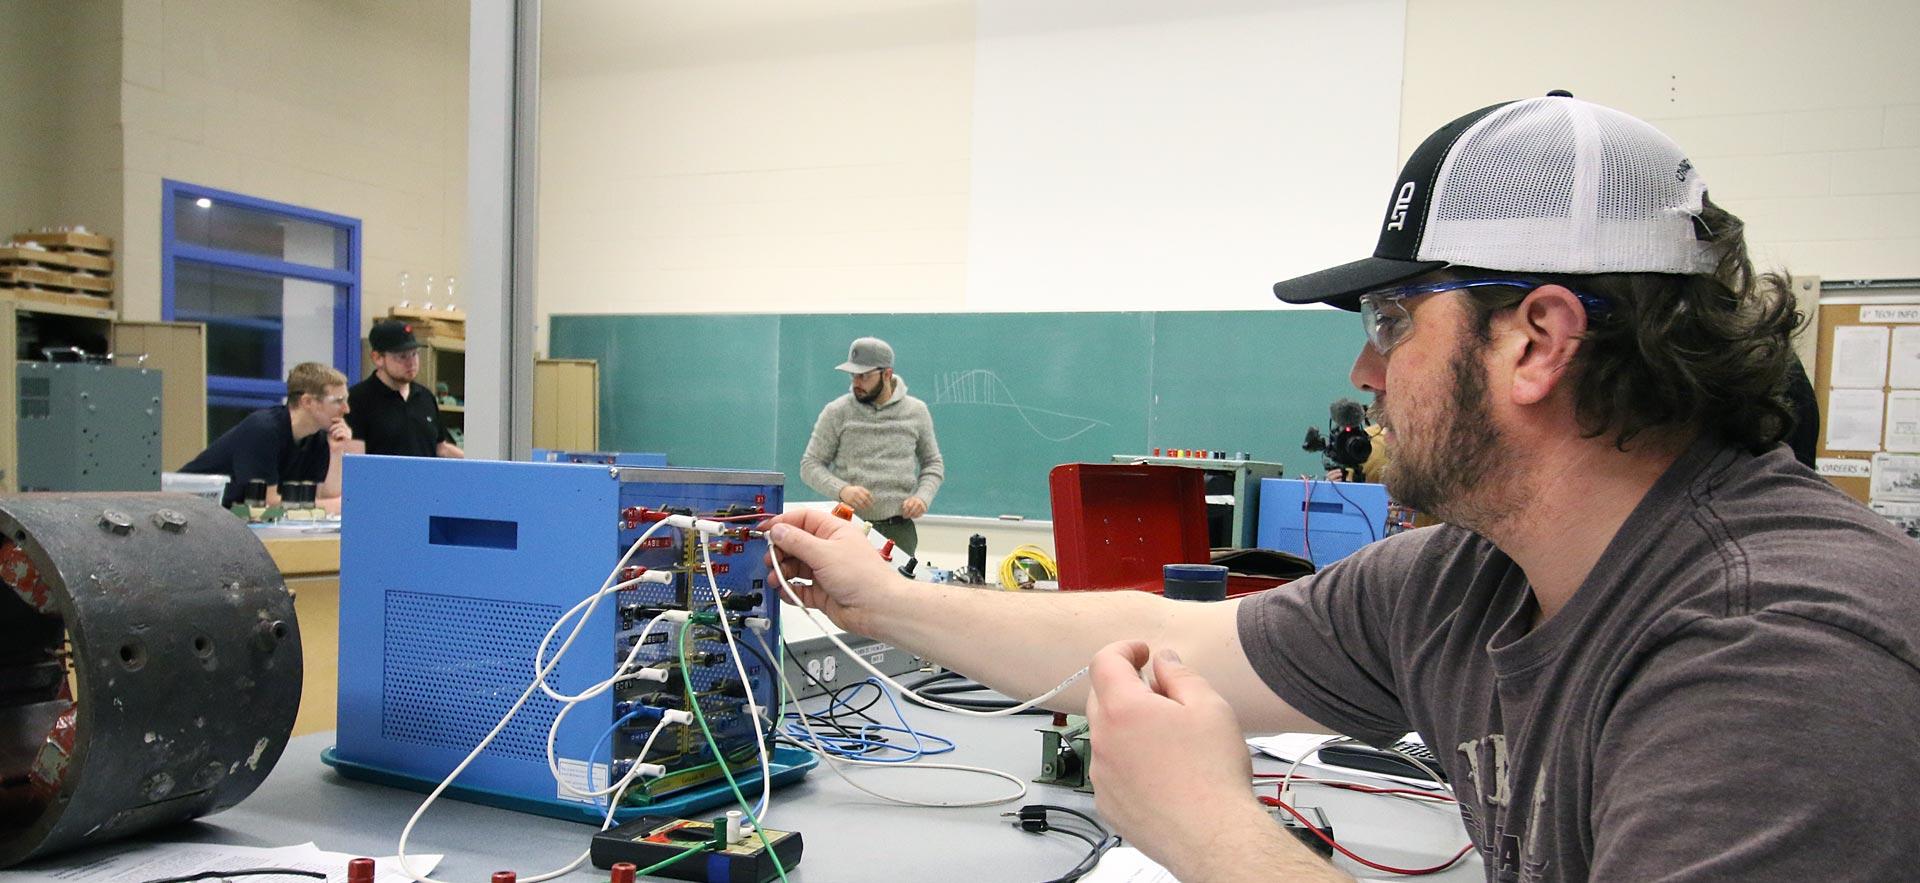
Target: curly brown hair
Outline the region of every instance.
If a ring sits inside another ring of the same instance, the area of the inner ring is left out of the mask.
[[[1709,431],[1756,452],[1776,444],[1792,430],[1796,418],[1786,392],[1789,367],[1796,360],[1790,340],[1802,322],[1786,273],[1754,274],[1740,219],[1707,200],[1695,226],[1716,261],[1711,274],[1616,273],[1588,275],[1524,274],[1526,279],[1558,284],[1607,302],[1606,311],[1592,316],[1573,363],[1576,414],[1587,438],[1613,433],[1615,446],[1622,449],[1643,432],[1659,429]],[[1489,337],[1492,314],[1517,305],[1528,293],[1520,289],[1477,289],[1468,299],[1474,331],[1482,341]],[[1513,273],[1451,267],[1452,274],[1511,278]]]

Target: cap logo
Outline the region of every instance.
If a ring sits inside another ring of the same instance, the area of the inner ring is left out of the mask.
[[[1386,228],[1388,230],[1404,230],[1408,212],[1416,190],[1416,182],[1411,180],[1404,183],[1398,190]]]
[[[1685,182],[1693,167],[1689,159],[1683,158],[1680,162],[1675,171],[1676,181],[1681,183]]]

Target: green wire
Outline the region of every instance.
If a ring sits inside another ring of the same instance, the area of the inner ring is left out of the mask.
[[[702,734],[729,786],[763,846],[772,859],[782,883],[789,883],[783,863],[766,836],[764,830],[753,812],[751,801],[747,800],[730,771],[726,756],[717,745],[694,690],[690,673],[690,664],[688,643],[692,632],[692,623],[682,624],[678,655],[683,675],[684,690],[690,707],[700,727]],[[760,722],[754,721],[753,728],[757,731]],[[751,690],[751,685],[742,685],[747,689]]]
[[[672,857],[644,868],[635,870],[636,877],[646,876],[679,862],[693,855],[708,852],[712,845],[704,843],[687,849],[678,855]]]

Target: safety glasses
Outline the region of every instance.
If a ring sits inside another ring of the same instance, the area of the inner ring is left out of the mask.
[[[1404,302],[1408,299],[1428,294],[1487,287],[1514,288],[1532,290],[1546,283],[1516,279],[1462,279],[1398,287],[1363,294],[1360,298],[1360,314],[1370,345],[1383,356],[1410,334],[1413,327],[1411,313]],[[1575,291],[1575,295],[1592,318],[1604,315],[1610,309],[1606,301]]]

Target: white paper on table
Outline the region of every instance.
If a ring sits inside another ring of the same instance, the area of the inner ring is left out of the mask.
[[[1848,326],[1835,329],[1829,384],[1833,388],[1869,388],[1877,390],[1886,386],[1889,339],[1888,328],[1881,326]]]
[[[42,870],[8,872],[10,883],[47,883],[77,881],[92,883],[134,883],[154,879],[216,871],[268,867],[310,871],[327,874],[327,883],[345,883],[347,862],[358,856],[322,851],[313,843],[270,848],[200,843],[162,843],[141,845],[104,856],[89,854],[65,864],[53,864]],[[409,883],[410,878],[398,871],[397,858],[375,858],[376,883]],[[428,874],[443,858],[439,855],[411,855],[408,863],[417,873]]]
[[[1093,869],[1080,878],[1081,883],[1178,883],[1177,879],[1167,870],[1132,847],[1121,845],[1107,850]]]
[[[1081,883],[1179,883],[1170,872],[1134,848],[1122,845],[1109,849],[1092,871],[1080,878]],[[1362,883],[1387,883],[1380,878],[1355,878]]]
[[[1884,447],[1887,451],[1909,453],[1920,452],[1920,390],[1896,390],[1886,396],[1886,405]]]
[[[1920,455],[1883,453],[1874,455],[1871,500],[1878,502],[1920,502]]]
[[[1897,388],[1915,389],[1920,388],[1920,326],[1901,326],[1893,329],[1891,337],[1891,353],[1888,385]]]
[[[1830,450],[1863,451],[1879,451],[1881,441],[1882,412],[1885,396],[1879,389],[1831,389],[1829,395],[1826,422],[1826,447]]]

